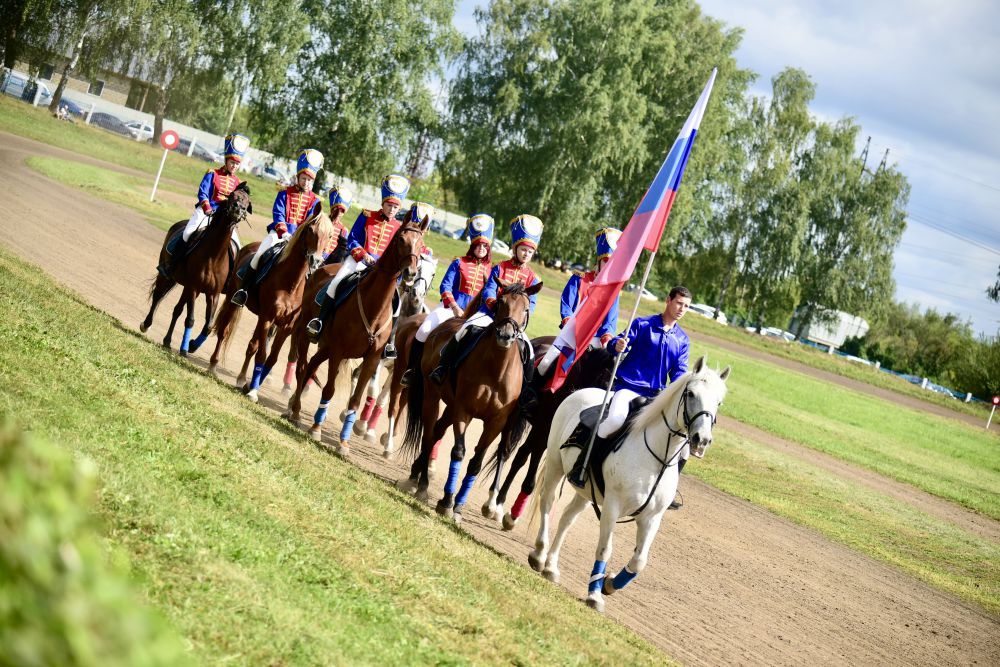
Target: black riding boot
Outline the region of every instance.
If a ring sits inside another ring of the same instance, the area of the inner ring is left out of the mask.
[[[683,505],[683,500],[676,494],[675,497],[668,507],[668,509],[673,510],[680,509]],[[678,475],[680,475],[688,459],[680,459],[678,462]]]
[[[442,349],[439,365],[432,370],[428,377],[437,385],[442,384],[450,368],[453,364],[460,348],[460,341],[454,336]],[[468,330],[465,335],[472,335]]]
[[[188,243],[181,236],[177,241],[169,258],[166,263],[158,267],[158,271],[166,277],[169,277],[180,265],[187,251]]]
[[[528,355],[524,355],[528,357],[523,363],[522,389],[519,398],[519,407],[522,412],[531,412],[538,405],[538,389],[535,385],[535,372],[534,359]]]
[[[248,289],[254,286],[257,276],[257,269],[253,268],[252,266],[248,265],[241,282],[240,287],[234,294],[231,299],[231,303],[238,307],[244,306],[248,297]]]
[[[409,352],[408,365],[407,369],[401,379],[401,386],[408,387],[418,378],[420,371],[420,366],[425,343],[421,341],[414,339]]]
[[[389,339],[383,349],[381,356],[382,360],[393,360],[397,358],[397,351],[394,342],[397,328],[398,316],[398,312],[392,315],[392,325]]]
[[[309,321],[307,325],[306,330],[308,336],[312,342],[316,343],[324,325],[329,319],[334,309],[335,295],[327,294],[322,303],[320,309],[318,316]]]

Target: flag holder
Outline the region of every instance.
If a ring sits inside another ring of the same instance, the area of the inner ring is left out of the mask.
[[[609,404],[609,399],[617,372],[621,362],[628,350],[616,354],[611,376],[603,398],[600,414],[595,426],[591,433],[582,458],[582,464],[574,467],[569,476],[570,483],[580,488],[584,486],[587,480],[587,469],[598,430],[605,417]],[[649,276],[656,251],[650,253],[641,283],[636,292],[635,302],[627,324],[624,330],[626,334],[630,330],[637,313],[642,294]]]

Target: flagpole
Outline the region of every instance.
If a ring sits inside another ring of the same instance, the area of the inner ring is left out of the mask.
[[[626,353],[625,351],[616,354],[611,377],[602,400],[601,412],[594,428],[591,433],[583,455],[582,465],[575,467],[574,471],[579,476],[569,481],[580,488],[586,483],[587,468],[599,427],[605,417],[609,402],[609,398],[619,366]],[[636,316],[639,304],[647,281],[649,276],[656,251],[652,251],[649,256],[641,283],[636,292],[635,302],[628,321],[624,331],[627,335]]]

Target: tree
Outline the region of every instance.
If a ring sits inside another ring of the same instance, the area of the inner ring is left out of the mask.
[[[812,319],[820,313],[838,310],[864,313],[871,316],[891,299],[894,289],[892,276],[893,254],[905,228],[905,210],[909,189],[905,177],[893,168],[881,168],[870,177],[862,172],[862,164],[854,155],[860,129],[853,121],[846,119],[834,124],[820,124],[816,129],[812,147],[803,156],[800,178],[809,185],[809,224],[796,270],[801,289],[799,307],[799,331],[805,330]]]
[[[997,282],[993,285],[987,288],[986,293],[988,298],[996,302],[1000,302],[1000,269],[998,269],[998,275]]]

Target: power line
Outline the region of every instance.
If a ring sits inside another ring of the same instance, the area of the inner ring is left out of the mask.
[[[968,182],[981,187],[998,192],[1000,192],[1000,187],[982,182],[955,171],[942,167],[937,163],[933,161],[911,155],[907,158],[907,153],[892,146],[895,155],[903,155],[908,160],[917,162],[948,175]]]
[[[996,261],[991,258],[982,256],[970,256],[966,253],[939,249],[934,247],[918,245],[903,240],[900,245],[907,249],[921,250],[931,254],[948,256],[966,261],[977,261],[987,263],[994,266]],[[923,255],[926,253],[914,253],[913,254]]]
[[[960,224],[964,227],[971,228],[988,234],[997,230],[998,225],[990,226],[985,226],[977,222],[961,217],[957,216],[952,213],[942,211],[921,203],[917,203],[911,202],[907,207],[922,209],[923,212],[917,214],[929,217],[933,217]]]
[[[912,222],[926,226],[987,251],[1000,255],[1000,251],[981,242],[958,233],[938,223],[932,222],[928,220],[923,220],[911,214],[907,218],[908,222]]]

